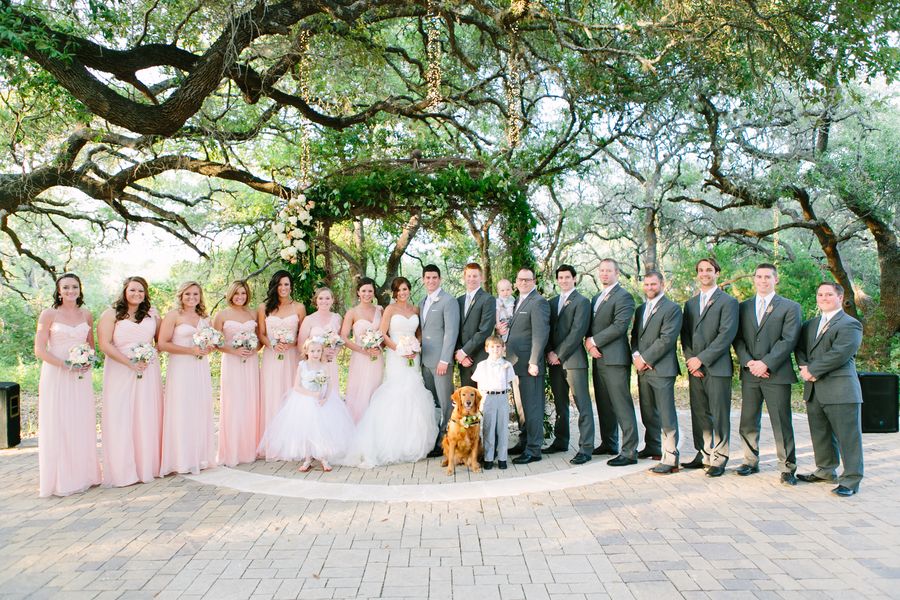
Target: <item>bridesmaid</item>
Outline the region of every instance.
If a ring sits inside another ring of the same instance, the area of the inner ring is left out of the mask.
[[[258,307],[257,314],[260,342],[264,348],[260,376],[260,414],[258,426],[258,439],[262,439],[266,426],[278,412],[285,394],[292,389],[299,361],[297,338],[299,328],[306,315],[305,307],[292,299],[293,285],[290,273],[284,270],[279,270],[270,279],[264,303]],[[293,344],[274,343],[274,334],[279,328],[291,332],[295,339]]]
[[[152,344],[158,339],[160,323],[158,314],[151,306],[147,281],[141,277],[130,277],[125,280],[121,294],[112,307],[101,315],[97,329],[100,348],[106,356],[104,367],[102,424],[102,440],[104,469],[103,486],[116,487],[126,486],[139,482],[148,482],[159,476],[160,464],[162,409],[162,387],[159,361],[155,354],[150,362],[131,362],[131,349],[141,344]]]
[[[308,338],[322,335],[327,329],[333,331],[336,335],[340,333],[342,320],[339,314],[331,311],[334,304],[333,292],[328,287],[321,287],[316,289],[312,297],[312,303],[316,310],[309,315],[303,322],[300,328],[298,344],[301,348]],[[338,367],[336,357],[336,348],[326,349],[322,360],[326,365],[325,370],[329,378],[328,393],[339,397],[339,386]]]
[[[369,404],[372,393],[382,383],[384,368],[384,361],[381,348],[365,349],[358,343],[368,329],[379,330],[383,307],[373,302],[375,294],[375,283],[371,278],[363,277],[357,282],[357,295],[359,303],[348,311],[344,318],[341,333],[346,346],[351,352],[345,399],[354,422],[358,423]]]
[[[258,336],[256,316],[247,308],[251,299],[251,291],[246,281],[239,280],[231,283],[225,297],[229,307],[215,315],[213,326],[224,334],[225,342],[221,350],[220,406],[218,462],[230,467],[255,461],[258,442],[259,394],[259,375],[258,344],[252,349],[245,348],[235,349],[231,344],[237,334],[249,331]]]
[[[71,369],[64,364],[72,348],[81,344],[94,348],[92,314],[82,307],[84,299],[80,278],[73,274],[64,274],[56,280],[53,307],[45,310],[39,316],[34,346],[35,356],[43,361],[39,384],[39,465],[40,497],[65,496],[84,491],[102,481],[97,451],[96,412],[90,367]]]
[[[197,282],[189,281],[181,285],[176,293],[176,308],[168,312],[162,322],[159,337],[159,349],[169,353],[165,391],[162,449],[160,475],[164,476],[172,472],[197,474],[203,469],[215,466],[215,455],[213,425],[213,404],[210,368],[207,356],[212,349],[202,349],[193,344],[193,335],[200,329],[209,325],[201,287]]]

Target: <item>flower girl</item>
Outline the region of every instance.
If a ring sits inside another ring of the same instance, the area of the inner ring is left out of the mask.
[[[281,408],[268,427],[257,451],[268,460],[304,460],[298,471],[308,472],[314,459],[320,461],[323,472],[332,471],[330,462],[341,457],[346,453],[354,431],[353,421],[337,389],[330,385],[325,364],[322,360],[324,351],[324,341],[318,337],[311,337],[302,345],[306,360],[300,361],[293,389],[286,394]]]

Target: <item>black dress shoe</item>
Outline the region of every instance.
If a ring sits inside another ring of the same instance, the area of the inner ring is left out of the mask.
[[[507,466],[507,461],[499,460],[498,463],[498,468],[501,470],[506,470],[508,465]]]
[[[615,456],[618,454],[618,450],[601,444],[601,445],[597,447],[592,451],[592,455],[596,456],[603,455],[610,455]]]
[[[492,470],[493,466],[494,466],[493,461],[485,461],[483,465],[483,469],[486,470]]]
[[[535,455],[530,453],[526,451],[516,458],[512,462],[517,465],[522,465],[540,461],[542,457],[539,455]]]
[[[725,466],[710,466],[706,471],[706,477],[718,477],[722,476],[725,472]]]
[[[650,473],[661,475],[666,475],[676,473],[680,470],[678,465],[667,465],[660,463],[654,467],[649,470]]]
[[[789,473],[782,473],[780,477],[780,482],[786,485],[797,486],[797,478],[793,473],[787,472]]]
[[[515,456],[520,455],[524,453],[526,448],[524,441],[521,441],[507,451],[510,456]]]
[[[592,460],[592,456],[588,454],[582,452],[578,452],[569,462],[574,465],[580,465]]]
[[[840,485],[833,489],[832,488],[832,493],[842,497],[849,497],[854,495],[858,492],[856,490]]]
[[[661,460],[661,454],[659,453],[653,452],[645,448],[638,452],[637,457],[640,459],[644,459],[649,458],[657,461]]]
[[[427,458],[434,458],[443,456],[443,451],[439,448],[435,448],[427,454]]]
[[[555,453],[564,452],[568,450],[568,445],[564,446],[555,442],[551,444],[546,448],[542,449],[542,453],[551,454]]]
[[[735,471],[737,475],[744,476],[748,476],[759,472],[759,467],[745,464],[741,464]]]
[[[707,467],[703,462],[701,457],[699,455],[689,462],[681,464],[684,469],[698,469]]]
[[[797,474],[796,477],[799,481],[810,483],[833,483],[835,479],[831,478],[822,478],[812,473],[810,474]]]
[[[637,464],[637,458],[628,458],[623,455],[619,455],[614,458],[607,461],[607,465],[615,467],[631,465]]]

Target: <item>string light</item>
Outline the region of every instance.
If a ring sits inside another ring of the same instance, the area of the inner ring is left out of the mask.
[[[309,105],[310,99],[310,69],[309,46],[310,34],[308,30],[301,30],[297,42],[297,51],[300,55],[297,65],[297,79],[300,97]],[[299,135],[299,146],[298,151],[299,157],[300,184],[301,188],[307,187],[311,181],[311,163],[308,124],[302,119],[300,126]]]
[[[428,13],[425,20],[426,34],[426,48],[427,62],[426,81],[427,87],[426,108],[432,108],[437,106],[442,102],[441,89],[442,78],[441,63],[441,51],[439,22],[440,18],[436,0],[430,0],[428,4]]]
[[[512,0],[510,7],[510,11],[512,18],[510,26],[510,50],[507,63],[507,77],[505,81],[505,92],[507,103],[507,123],[506,132],[507,142],[510,148],[514,148],[518,146],[521,140],[521,132],[524,121],[521,106],[520,56],[519,51],[518,36],[519,32],[518,21],[525,13],[528,7],[528,0]]]

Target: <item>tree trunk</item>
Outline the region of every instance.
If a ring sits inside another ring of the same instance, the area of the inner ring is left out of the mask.
[[[646,210],[646,219],[644,225],[644,238],[645,248],[643,254],[643,262],[644,272],[651,270],[658,270],[658,243],[657,220],[658,208],[651,208]],[[637,275],[641,275],[640,271]]]

